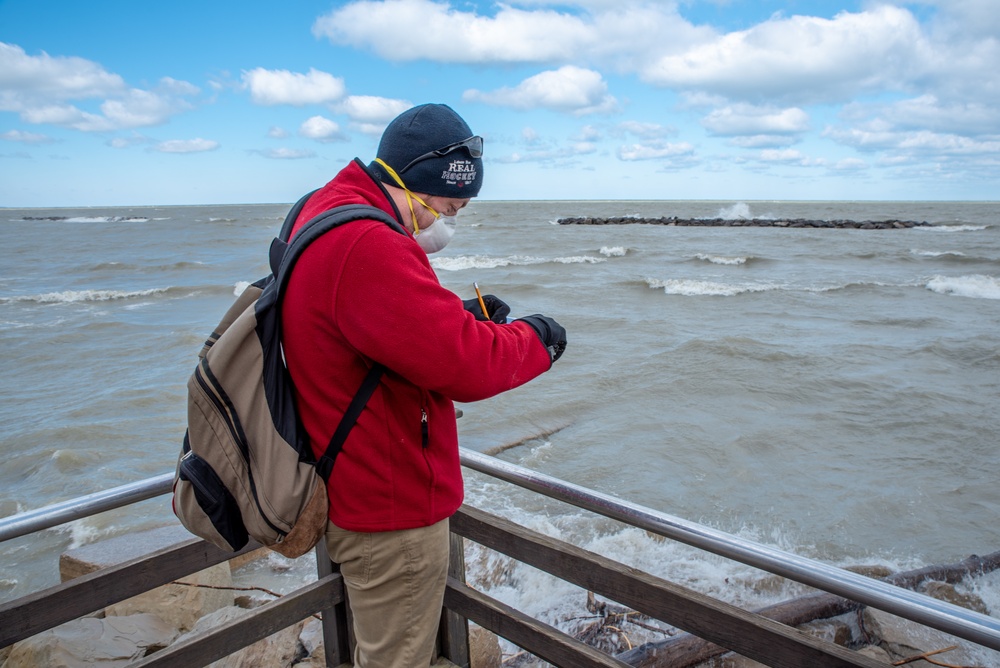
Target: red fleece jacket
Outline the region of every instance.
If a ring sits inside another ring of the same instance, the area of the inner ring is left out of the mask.
[[[335,463],[329,486],[330,518],[340,528],[363,532],[396,530],[428,526],[454,514],[464,497],[453,401],[470,402],[485,399],[525,383],[551,368],[550,356],[530,325],[518,322],[504,325],[476,320],[464,307],[460,298],[440,285],[426,255],[413,238],[408,218],[402,218],[385,190],[357,159],[311,197],[297,220],[296,229],[323,211],[345,204],[369,204],[384,210],[403,224],[406,236],[375,220],[355,221],[332,230],[311,244],[300,258],[290,278],[282,307],[284,352],[296,389],[299,411],[318,457],[372,364],[379,361],[388,370],[348,437]]]

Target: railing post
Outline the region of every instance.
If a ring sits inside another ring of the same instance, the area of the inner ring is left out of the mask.
[[[349,606],[347,602],[347,591],[344,587],[344,601],[323,612],[322,619],[325,659],[327,668],[336,668],[343,665],[350,665],[353,660],[353,648],[352,621]],[[327,549],[325,540],[321,538],[315,547],[318,576],[322,578],[332,573],[340,573],[340,565],[332,562]]]
[[[470,660],[468,625],[468,619],[443,607],[439,631],[439,654],[460,668],[469,668]],[[465,583],[464,538],[456,533],[450,533],[449,568],[449,577]]]

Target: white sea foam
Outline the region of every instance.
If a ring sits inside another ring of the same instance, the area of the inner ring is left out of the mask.
[[[709,281],[689,279],[672,279],[664,280],[647,278],[646,282],[652,289],[663,289],[666,294],[686,296],[733,296],[746,293],[765,292],[780,289],[780,286],[774,284],[754,283],[727,284]]]
[[[550,261],[561,264],[593,264],[605,262],[607,259],[588,256],[571,256],[573,257],[554,258]]]
[[[545,258],[530,256],[489,257],[490,256],[463,256],[432,258],[431,263],[435,269],[446,271],[457,271],[469,269],[488,269],[511,266],[523,266],[544,264],[549,262],[562,264],[593,263],[605,262],[605,258],[597,258],[589,256],[580,256],[557,258]]]
[[[85,545],[90,544],[107,535],[110,531],[100,529],[89,522],[90,517],[71,522],[67,525],[63,525],[63,528],[68,527],[71,538],[69,549],[76,549]]]
[[[234,286],[234,296],[240,296],[251,284],[250,282],[246,281],[237,281]]]
[[[726,208],[721,209],[718,213],[716,217],[727,220],[744,220],[753,218],[752,217],[749,206],[745,203],[741,202]]]
[[[958,225],[942,225],[918,226],[910,229],[923,231],[940,232],[957,232],[980,231],[990,228],[988,225],[980,225],[960,224]]]
[[[943,257],[947,256],[956,257],[967,257],[967,254],[957,251],[923,251],[911,248],[910,253],[917,256],[924,257]]]
[[[603,255],[607,257],[624,257],[627,253],[627,249],[621,246],[611,247],[606,246],[601,248],[599,252]]]
[[[988,299],[1000,299],[1000,278],[984,275],[971,275],[958,277],[936,276],[926,284],[927,289],[942,294],[973,298]]]
[[[738,256],[734,257],[720,256],[698,253],[695,257],[700,260],[706,261],[714,264],[725,265],[745,265],[749,258]]]
[[[97,302],[146,297],[167,292],[170,288],[158,288],[138,291],[100,290],[65,291],[5,298],[0,298],[0,303],[31,302],[47,304],[62,303]]]
[[[78,217],[70,217],[65,219],[65,222],[76,223],[142,223],[149,222],[150,218],[144,217],[114,216],[99,216],[91,217],[82,216]]]

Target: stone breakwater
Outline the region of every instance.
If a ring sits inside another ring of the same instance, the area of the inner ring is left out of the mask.
[[[629,217],[611,217],[607,218],[587,217],[570,217],[557,219],[559,225],[613,225],[638,224],[672,226],[748,227],[809,228],[822,229],[862,229],[866,230],[905,229],[931,225],[926,222],[895,220],[872,221],[795,219],[771,219],[755,218],[751,219],[695,218],[680,218],[672,216],[655,218]]]

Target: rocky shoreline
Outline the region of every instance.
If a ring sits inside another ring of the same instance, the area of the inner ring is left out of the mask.
[[[906,221],[902,220],[858,221],[843,219],[836,220],[739,218],[735,219],[713,218],[679,218],[674,216],[654,218],[634,217],[623,216],[602,218],[596,217],[570,217],[557,219],[559,225],[614,225],[637,224],[673,226],[745,227],[811,228],[820,229],[860,229],[867,230],[906,229],[932,225],[928,222]]]

